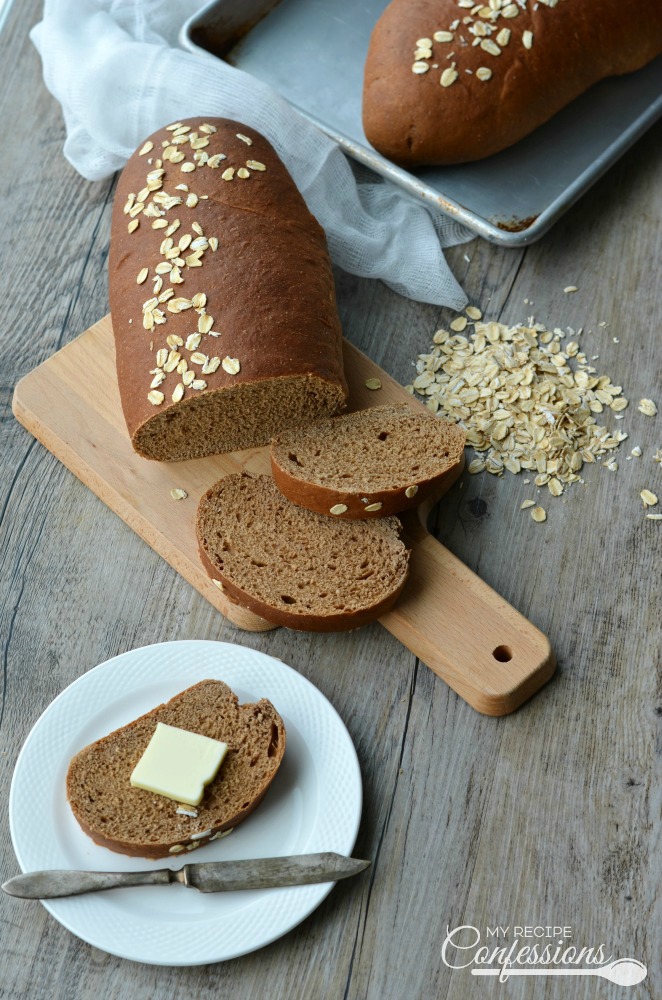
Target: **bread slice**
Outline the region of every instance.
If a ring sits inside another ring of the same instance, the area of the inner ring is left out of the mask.
[[[406,404],[380,406],[317,422],[305,428],[283,431],[272,440],[271,451],[272,474],[280,491],[293,502],[310,510],[347,519],[384,517],[417,505],[429,495],[445,492],[459,476],[464,464],[465,432],[457,425],[437,418],[427,411],[412,408]]]
[[[394,604],[406,580],[409,553],[398,537],[400,525],[396,517],[351,524],[335,518],[322,516],[292,504],[279,492],[270,476],[253,477],[244,473],[226,477],[214,485],[200,500],[196,526],[202,561],[210,575],[233,601],[274,623],[305,631],[346,631],[376,619]]]
[[[204,680],[180,693],[164,704],[79,751],[70,763],[66,781],[67,796],[74,815],[84,832],[99,845],[129,856],[152,858],[185,855],[233,828],[248,816],[262,800],[280,765],[285,750],[286,736],[282,720],[271,703],[264,699],[254,704],[239,705],[237,697],[226,684],[217,680]],[[131,786],[130,776],[150,740],[158,722],[195,732],[229,744],[227,754],[215,779],[207,786],[201,803],[198,807],[183,806],[162,796]],[[196,816],[177,813],[178,807]]]

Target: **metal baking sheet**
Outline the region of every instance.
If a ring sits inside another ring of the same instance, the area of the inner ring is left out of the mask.
[[[458,220],[492,243],[517,247],[537,240],[630,146],[634,141],[662,115],[662,56],[638,72],[598,83],[534,133],[506,151],[479,162],[448,167],[422,168],[411,172],[395,166],[369,146],[361,122],[363,70],[371,30],[387,3],[383,0],[213,0],[184,25],[179,41],[188,49],[209,51],[270,85],[333,138],[352,156],[421,199]]]

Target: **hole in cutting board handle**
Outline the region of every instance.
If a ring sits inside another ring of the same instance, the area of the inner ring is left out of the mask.
[[[509,662],[513,656],[512,650],[508,646],[500,645],[494,649],[492,654],[495,659],[500,662]]]

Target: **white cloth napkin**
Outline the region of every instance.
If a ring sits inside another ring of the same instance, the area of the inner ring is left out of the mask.
[[[468,300],[444,259],[442,247],[467,241],[474,234],[447,217],[429,210],[368,170],[352,168],[339,147],[269,87],[245,73],[209,55],[188,53],[177,46],[178,32],[185,20],[202,6],[201,0],[45,0],[44,19],[31,31],[31,38],[42,58],[46,85],[62,106],[67,131],[64,152],[70,163],[88,180],[99,180],[118,170],[147,135],[168,122],[194,115],[229,117],[250,125],[267,137],[289,169],[311,212],[325,229],[332,258],[342,269],[357,275],[379,278],[400,294],[426,302],[462,309]]]

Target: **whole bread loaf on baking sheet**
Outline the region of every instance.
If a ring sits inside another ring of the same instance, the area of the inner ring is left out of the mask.
[[[387,516],[415,506],[435,492],[451,485],[462,472],[466,434],[458,425],[438,418],[422,408],[415,410],[404,403],[375,407],[319,421],[306,427],[282,432],[273,439],[270,451],[272,474],[279,490],[295,504],[326,515],[331,513],[345,519],[363,519]]]
[[[272,704],[264,699],[254,704],[239,704],[236,696],[224,682],[209,679],[199,682],[136,720],[80,750],[71,761],[66,780],[67,797],[79,825],[98,845],[126,855],[149,858],[169,857],[195,850],[233,828],[250,814],[261,801],[278,770],[285,750],[286,736],[282,720]],[[146,748],[159,722],[203,735],[228,744],[228,751],[217,775],[207,787],[200,805],[179,807],[177,802],[130,784],[131,774]]]
[[[195,118],[160,128],[133,154],[119,180],[113,212],[110,258],[110,298],[120,395],[128,430],[135,450],[146,458],[174,461],[265,445],[278,430],[343,410],[347,394],[342,363],[342,335],[335,302],[334,284],[324,233],[308,210],[291,177],[270,144],[253,129],[227,119]]]
[[[599,80],[639,69],[662,52],[662,2],[655,0],[490,0],[483,5],[466,0],[392,0],[375,26],[369,46],[364,78],[363,121],[367,139],[383,155],[401,165],[443,165],[478,160],[502,150],[522,139]]]

